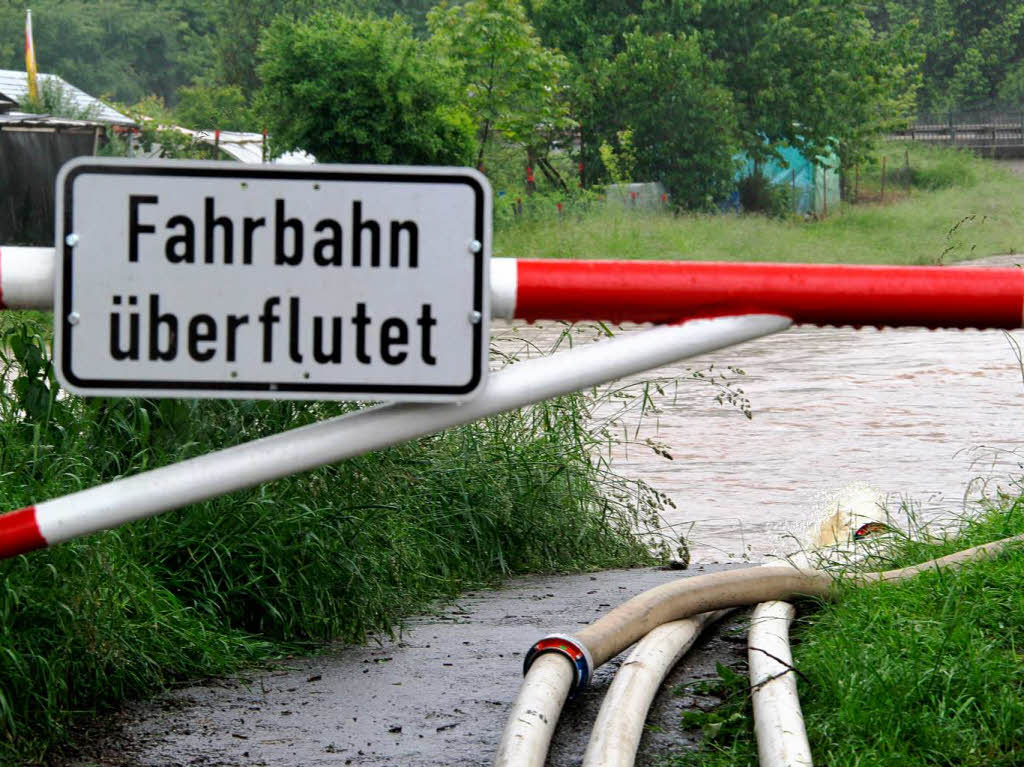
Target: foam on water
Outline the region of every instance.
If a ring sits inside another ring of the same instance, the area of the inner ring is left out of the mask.
[[[816,509],[801,538],[806,548],[819,548],[844,545],[852,541],[854,532],[861,526],[869,522],[888,521],[888,516],[884,496],[876,489],[864,483],[853,483],[827,495],[823,501]]]

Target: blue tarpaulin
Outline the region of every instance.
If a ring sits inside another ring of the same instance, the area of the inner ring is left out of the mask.
[[[839,162],[835,155],[820,156],[810,159],[793,147],[783,147],[777,149],[781,159],[772,159],[761,161],[758,166],[760,171],[772,185],[786,185],[792,190],[793,210],[797,213],[824,215],[831,209],[837,207],[840,197]],[[740,165],[734,177],[736,183],[754,173],[754,161],[744,153],[735,157]],[[733,198],[738,205],[738,191]]]

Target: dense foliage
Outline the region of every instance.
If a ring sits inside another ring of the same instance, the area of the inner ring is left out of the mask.
[[[873,22],[878,29],[907,29],[915,52],[922,58],[923,87],[920,94],[920,107],[926,111],[941,111],[991,105],[1019,108],[1024,98],[1024,2],[1016,0],[879,0],[871,16]]]
[[[798,146],[811,156],[836,150],[847,164],[861,160],[875,135],[923,110],[944,110],[984,103],[1019,104],[1024,97],[1024,0],[877,0],[866,4],[837,0],[715,0],[650,3],[631,0],[266,0],[202,3],[197,0],[39,0],[34,5],[36,49],[41,69],[125,105],[156,96],[188,127],[260,130],[270,127],[278,149],[303,148],[326,160],[466,162],[523,185],[529,177],[559,193],[573,192],[577,171],[586,185],[611,180],[599,149],[629,129],[637,150],[634,180],[663,181],[676,205],[704,209],[734,182],[730,158],[742,151],[758,160],[783,145]],[[21,68],[24,9],[8,0],[0,6],[0,67]]]
[[[487,151],[496,134],[531,151],[543,151],[551,144],[554,137],[572,127],[561,92],[560,80],[569,66],[565,57],[544,47],[534,33],[519,0],[470,0],[464,4],[450,7],[443,3],[430,12],[428,21],[432,34],[451,59],[461,64],[464,99],[476,123],[479,138],[475,165],[484,168]]]
[[[647,178],[657,169],[658,177],[672,192],[676,202],[690,208],[709,208],[729,194],[738,131],[735,107],[728,90],[717,83],[718,67],[703,56],[698,41],[694,36],[663,34],[649,35],[637,32],[624,37],[625,48],[610,62],[602,76],[600,102],[607,119],[602,138],[613,131],[631,130],[635,153],[635,169]]]
[[[262,40],[259,73],[264,84],[258,101],[277,150],[307,149],[323,162],[461,165],[469,163],[473,128],[460,102],[456,68],[430,44],[415,39],[410,26],[399,17],[389,19],[324,12],[297,23],[278,16]]]

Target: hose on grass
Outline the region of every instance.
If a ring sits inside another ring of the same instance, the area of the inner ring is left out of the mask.
[[[1024,542],[1024,534],[968,549],[913,566],[877,573],[857,573],[841,576],[783,565],[734,570],[685,578],[662,585],[634,597],[577,633],[574,639],[588,651],[595,669],[662,624],[717,610],[801,597],[832,598],[836,593],[839,580],[863,584],[874,582],[905,580],[927,570],[959,567],[968,562],[995,555],[1012,544]],[[555,724],[579,674],[573,666],[559,659],[556,653],[541,653],[529,667],[502,737],[494,764],[498,767],[543,767]],[[554,673],[559,664],[564,670]]]

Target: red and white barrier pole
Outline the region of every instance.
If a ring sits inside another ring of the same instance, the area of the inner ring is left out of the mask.
[[[483,393],[462,404],[396,404],[377,407],[233,447],[0,515],[0,558],[12,556],[241,489],[400,443],[451,427],[780,331],[791,326],[788,318],[770,315],[751,315],[692,321],[681,325],[667,325],[554,355],[518,363],[491,375]]]
[[[990,328],[1013,329],[1024,326],[1024,270],[1000,268],[859,266],[798,264],[630,261],[515,260],[492,259],[492,314],[505,318],[655,322],[743,313],[774,313],[791,317],[796,324],[948,328]]]
[[[491,261],[492,315],[499,318],[626,321],[665,323],[685,319],[749,313],[771,313],[791,317],[796,324],[949,328],[989,328],[1012,329],[1024,327],[1024,270],[1000,268],[864,266],[757,263],[520,260],[496,258]],[[52,308],[54,250],[47,248],[21,248],[0,246],[0,309]]]
[[[0,557],[13,555],[408,440],[453,426],[785,329],[792,323],[1019,329],[1024,323],[1024,272],[1017,269],[994,269],[670,262],[492,260],[492,315],[504,318],[670,322],[695,318],[699,321],[660,328],[548,358],[521,363],[492,376],[484,393],[468,403],[453,405],[388,405],[260,440],[117,481],[0,516]],[[52,248],[0,248],[0,309],[51,308],[55,256]]]

